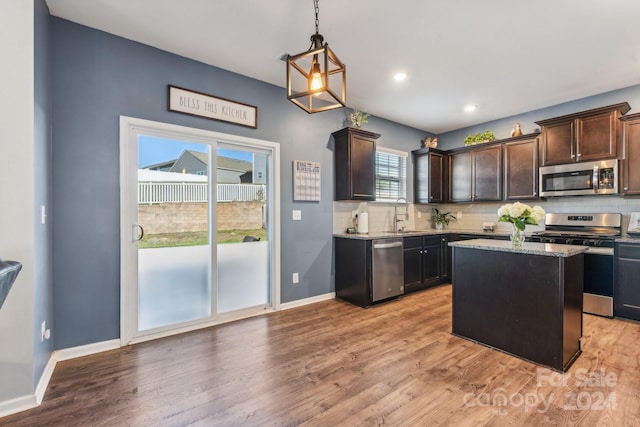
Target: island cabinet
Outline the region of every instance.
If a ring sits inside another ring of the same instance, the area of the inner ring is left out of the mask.
[[[585,247],[526,242],[522,249],[514,249],[508,241],[478,239],[450,243],[453,247],[452,312],[452,333],[538,364],[560,371],[566,371],[581,353],[584,255]]]
[[[404,275],[405,293],[411,292],[428,288],[441,284],[447,281],[449,276],[448,267],[448,245],[447,235],[433,235],[431,236],[407,237],[403,238],[404,254]]]
[[[335,173],[335,200],[362,200],[371,201],[375,200],[375,166],[376,140],[381,135],[354,128],[348,127],[333,133],[334,141]]]
[[[502,148],[500,144],[493,144],[486,146],[474,147],[470,149],[453,150],[448,154],[449,162],[448,168],[449,172],[449,201],[460,202],[498,201],[502,200]]]
[[[640,277],[640,244],[622,243],[618,243],[615,249],[616,265],[614,287],[614,316],[636,320],[640,320],[640,286],[638,278]]]
[[[515,138],[503,143],[504,169],[504,200],[516,201],[521,200],[531,200],[539,198],[538,191],[538,136],[527,135],[517,138]]]
[[[620,118],[623,122],[623,150],[621,166],[622,170],[621,179],[621,194],[631,196],[640,195],[640,113],[630,115]]]
[[[427,148],[423,149],[412,151],[414,165],[414,203],[420,204],[445,202],[447,196],[446,187],[446,154],[442,151],[434,149]]]
[[[540,165],[544,166],[616,158],[619,154],[622,139],[621,124],[619,118],[631,109],[627,102],[535,122],[541,126],[542,139],[540,150]]]

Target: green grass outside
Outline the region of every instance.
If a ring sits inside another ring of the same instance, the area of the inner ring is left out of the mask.
[[[154,248],[183,246],[206,245],[208,242],[206,230],[199,232],[170,233],[162,234],[155,234],[145,235],[143,239],[137,243],[140,249],[147,248]],[[258,237],[262,240],[266,240],[266,229],[238,230],[233,230],[218,230],[218,244],[233,243],[242,242],[245,236],[251,236]]]

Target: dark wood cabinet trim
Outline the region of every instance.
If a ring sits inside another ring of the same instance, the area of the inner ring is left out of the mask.
[[[606,106],[584,111],[538,121],[534,122],[540,126],[546,126],[557,123],[570,121],[590,116],[603,114],[609,112],[619,111],[622,116],[632,109],[626,101],[622,103]]]

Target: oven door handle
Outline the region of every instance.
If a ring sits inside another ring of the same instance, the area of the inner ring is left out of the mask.
[[[613,256],[614,254],[614,249],[612,248],[596,247],[589,247],[586,253],[587,254],[594,255],[598,255]]]

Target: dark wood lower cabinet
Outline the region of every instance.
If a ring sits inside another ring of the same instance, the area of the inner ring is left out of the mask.
[[[435,286],[448,282],[450,276],[449,269],[450,264],[447,254],[451,252],[448,246],[448,237],[445,235],[431,235],[433,236],[404,237],[404,267],[405,293],[426,289]]]
[[[361,307],[367,307],[371,305],[371,247],[372,241],[368,240],[341,238],[334,238],[335,287],[336,297]]]
[[[640,279],[640,244],[623,244],[621,243],[616,245],[616,279],[614,283],[614,316],[636,320],[640,320]]]

